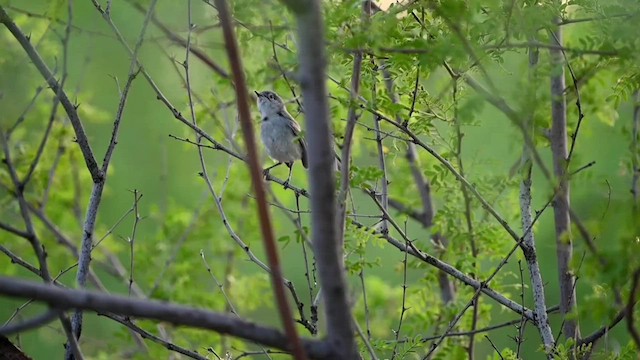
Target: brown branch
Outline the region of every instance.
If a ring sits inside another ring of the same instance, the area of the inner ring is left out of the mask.
[[[477,279],[478,261],[478,248],[476,242],[472,220],[471,198],[468,190],[461,182],[460,187],[463,197],[466,228],[469,238],[469,244],[471,252],[473,272],[471,275]],[[458,168],[461,176],[465,176],[463,159],[462,158],[462,149],[464,133],[463,134],[461,120],[459,117],[459,110],[458,93],[459,89],[458,79],[454,78],[452,97],[454,108],[454,120],[456,135],[456,142],[457,144],[455,152]],[[480,299],[476,299],[473,305],[471,324],[471,331],[475,330],[478,322],[479,304]],[[475,334],[469,335],[469,343],[467,349],[469,360],[475,359]],[[521,304],[524,306],[524,302]]]
[[[283,276],[278,257],[278,252],[266,197],[266,193],[262,179],[262,168],[260,164],[258,152],[256,144],[247,95],[248,94],[242,62],[238,49],[229,8],[226,0],[215,0],[223,33],[226,50],[231,66],[234,81],[240,122],[248,152],[248,164],[257,201],[259,218],[263,241],[271,271],[271,278],[280,314],[289,342],[289,346],[297,360],[306,359],[306,355],[299,338],[285,293],[283,282]]]

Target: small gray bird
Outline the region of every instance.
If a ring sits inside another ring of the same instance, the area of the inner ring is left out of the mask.
[[[255,91],[257,98],[257,104],[262,116],[261,133],[261,138],[264,145],[269,156],[278,162],[278,163],[265,169],[263,173],[267,174],[269,170],[283,163],[289,168],[289,174],[284,187],[286,188],[291,178],[293,164],[297,160],[301,160],[304,168],[308,168],[306,145],[305,141],[301,136],[301,127],[287,111],[282,98],[272,91],[265,91],[261,92]]]

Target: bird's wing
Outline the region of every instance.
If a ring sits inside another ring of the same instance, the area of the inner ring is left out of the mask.
[[[304,168],[308,168],[308,160],[307,156],[306,143],[304,139],[301,135],[301,128],[299,124],[293,119],[291,115],[285,112],[282,112],[281,115],[288,120],[288,125],[292,132],[297,138],[297,140],[301,148],[301,160]]]

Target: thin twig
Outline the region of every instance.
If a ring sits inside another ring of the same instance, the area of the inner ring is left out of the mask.
[[[492,347],[499,356],[501,360],[504,360],[504,358],[501,353],[491,339],[486,335],[484,337],[488,340]]]
[[[199,59],[213,71],[223,78],[231,80],[231,76],[219,65],[215,62],[203,51],[190,45],[189,51]],[[158,20],[156,16],[152,14],[151,21],[158,28],[173,42],[186,48],[187,41],[182,38],[169,29],[164,23]],[[141,13],[148,13],[140,3],[132,1],[126,1],[132,6]]]
[[[471,265],[474,270],[471,276],[477,279],[478,262],[478,249],[476,243],[472,219],[471,198],[469,194],[469,190],[461,183],[460,188],[463,196],[465,221],[469,239],[469,244],[473,261]],[[455,153],[458,167],[461,176],[465,177],[464,165],[462,158],[462,149],[464,133],[461,128],[461,120],[458,113],[459,104],[458,99],[458,94],[459,88],[458,79],[454,78],[452,98],[454,109],[454,121],[456,133],[456,148]],[[476,329],[478,320],[479,304],[480,299],[478,298],[473,305],[471,325],[471,332]],[[470,334],[467,352],[470,360],[473,360],[475,356],[475,334]]]
[[[138,334],[144,339],[150,340],[160,345],[170,351],[176,352],[190,358],[198,360],[207,360],[207,358],[194,351],[192,351],[165,340],[143,329],[137,325],[129,318],[124,316],[116,315],[109,313],[97,313],[99,315],[107,317],[125,326],[134,332]]]
[[[342,165],[340,175],[340,186],[337,203],[339,211],[338,214],[338,236],[342,244],[344,241],[344,235],[346,223],[347,203],[347,196],[349,192],[350,176],[351,163],[352,159],[351,151],[355,126],[359,116],[355,102],[359,94],[360,82],[363,56],[361,52],[357,52],[354,56],[351,80],[350,103],[347,118],[347,122],[345,130],[344,139],[342,145],[342,155],[341,153]]]
[[[140,199],[142,198],[142,194],[139,194],[135,188],[133,191],[134,199],[133,208],[134,220],[131,235],[128,240],[130,252],[130,260],[129,279],[128,290],[129,296],[131,296],[132,288],[134,281],[134,246],[136,237],[137,229],[141,219],[138,208]]]
[[[26,116],[30,111],[35,103],[39,95],[41,94],[45,87],[43,86],[38,86],[36,89],[34,96],[32,98],[29,103],[25,108],[16,121],[7,131],[7,137],[10,137],[11,135],[20,124],[25,120]]]
[[[409,253],[405,252],[403,262],[403,275],[402,292],[401,311],[399,320],[397,328],[394,332],[396,341],[394,345],[391,359],[393,360],[398,355],[397,348],[399,343],[397,341],[399,338],[402,325],[405,313],[409,309],[406,306],[406,301],[407,279],[407,262],[408,254]],[[409,248],[409,241],[405,241],[406,248]]]
[[[369,338],[369,337],[364,334],[355,317],[354,315],[353,320],[354,328],[360,337],[370,355],[371,359],[372,360],[378,360],[378,358],[374,348],[373,347]]]
[[[521,347],[524,341],[524,332],[526,324],[526,320],[523,316],[521,318],[520,324],[516,327],[518,334],[515,339],[516,343],[516,357],[520,358]],[[524,294],[525,290],[523,269],[521,260],[518,260],[518,264],[520,281],[520,287],[521,305],[525,306]]]
[[[640,175],[640,148],[639,144],[640,128],[640,90],[635,92],[632,122],[633,122],[632,129],[631,149],[632,167],[632,179],[631,190],[633,197],[634,203],[633,207],[636,214],[639,212],[640,202],[640,191],[639,187]]]
[[[0,335],[8,336],[14,334],[22,332],[28,330],[35,329],[43,326],[51,322],[60,316],[57,310],[47,310],[46,312],[30,319],[22,322],[11,325],[5,325],[0,328]]]

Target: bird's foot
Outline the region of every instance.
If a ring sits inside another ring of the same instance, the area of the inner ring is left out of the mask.
[[[270,169],[268,168],[266,169],[264,169],[262,173],[263,173],[263,176],[264,180],[267,180],[270,174]]]

